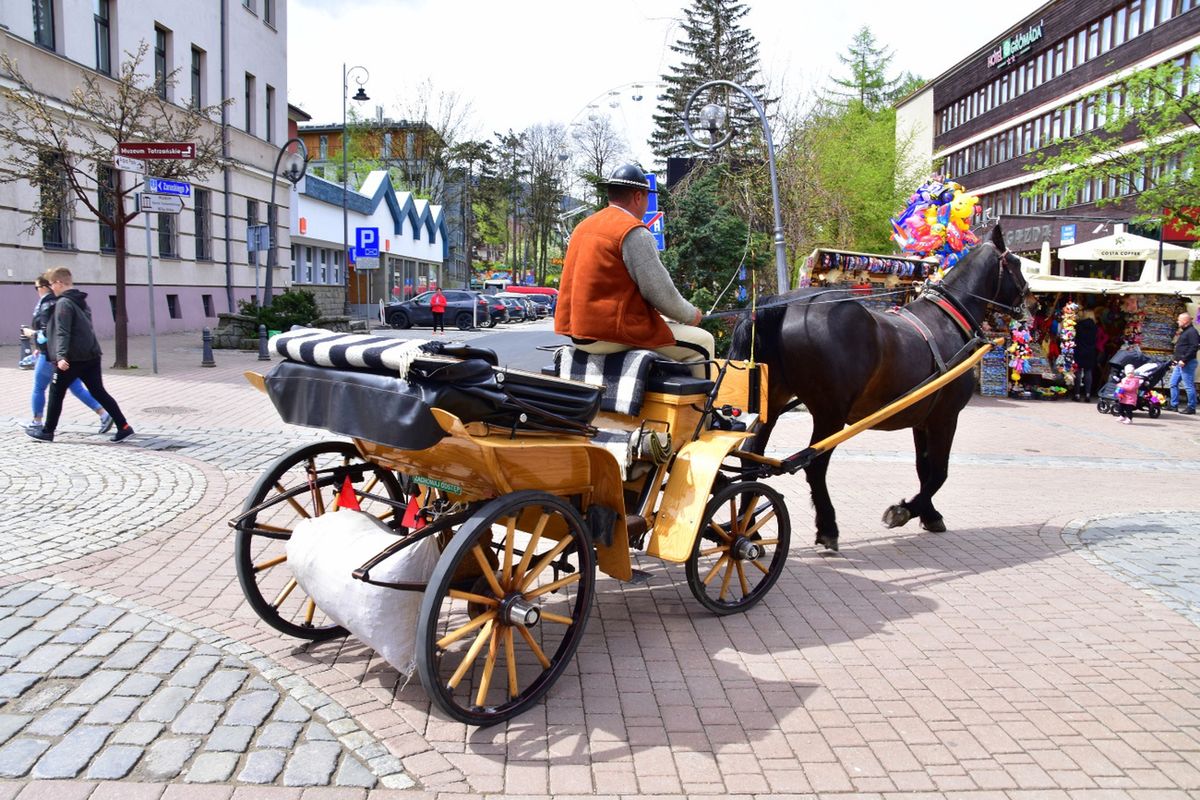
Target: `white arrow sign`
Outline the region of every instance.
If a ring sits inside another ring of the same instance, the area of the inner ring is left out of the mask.
[[[115,155],[113,162],[115,167],[119,170],[137,173],[144,175],[146,170],[145,161],[120,155]]]
[[[182,198],[171,195],[161,195],[137,193],[138,208],[139,212],[147,212],[177,214],[183,210],[184,206]]]

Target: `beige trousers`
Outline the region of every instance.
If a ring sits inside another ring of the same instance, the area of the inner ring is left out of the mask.
[[[701,328],[668,321],[667,324],[676,340],[675,344],[657,348],[648,348],[672,360],[682,362],[710,361],[714,356],[715,344],[712,334]],[[629,345],[599,340],[587,345],[574,344],[576,348],[586,353],[604,355],[635,349]],[[694,377],[708,378],[708,364],[697,364],[691,368]]]

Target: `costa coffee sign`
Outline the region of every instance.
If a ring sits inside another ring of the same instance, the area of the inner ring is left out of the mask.
[[[118,144],[118,154],[125,157],[143,159],[194,159],[196,152],[194,143],[176,142],[134,143],[122,142]]]

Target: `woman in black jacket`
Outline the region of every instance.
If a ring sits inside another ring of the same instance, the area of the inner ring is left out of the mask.
[[[1074,398],[1077,401],[1092,401],[1095,382],[1094,375],[1097,363],[1097,333],[1098,329],[1091,310],[1082,310],[1075,328],[1074,364],[1076,369],[1076,378]]]

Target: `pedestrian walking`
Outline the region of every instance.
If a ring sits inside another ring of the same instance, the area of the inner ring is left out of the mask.
[[[43,427],[43,412],[45,408],[47,391],[54,374],[54,364],[46,358],[47,341],[46,328],[57,299],[51,290],[49,280],[43,275],[36,278],[35,285],[39,298],[34,310],[30,327],[25,329],[25,334],[30,337],[33,353],[34,384],[31,399],[32,420],[29,428],[40,431]],[[81,381],[77,379],[70,384],[69,391],[80,401],[100,417],[99,434],[107,433],[114,425],[113,419],[88,391]]]
[[[71,271],[64,267],[57,267],[48,271],[45,276],[57,298],[53,311],[47,322],[46,333],[47,338],[46,357],[53,362],[55,368],[49,391],[49,398],[43,427],[39,430],[27,429],[27,435],[41,441],[53,441],[67,387],[78,378],[112,418],[117,428],[111,440],[117,443],[132,436],[134,432],[117,403],[105,389],[101,374],[101,348],[94,332],[85,293],[74,288]]]
[[[440,288],[435,288],[434,293],[430,299],[430,305],[433,321],[433,331],[445,333],[444,323],[444,319],[447,302],[445,295],[441,292]]]
[[[1138,391],[1142,381],[1135,373],[1134,367],[1130,364],[1124,366],[1124,377],[1117,386],[1115,394],[1118,405],[1119,419],[1122,424],[1131,424],[1133,412],[1136,408]]]
[[[1186,415],[1196,414],[1197,394],[1195,383],[1197,368],[1197,354],[1200,349],[1200,331],[1192,323],[1191,316],[1186,312],[1180,314],[1177,321],[1179,326],[1173,356],[1173,368],[1169,382],[1170,392],[1170,409]],[[1179,387],[1182,383],[1187,396],[1187,408],[1179,408]]]

